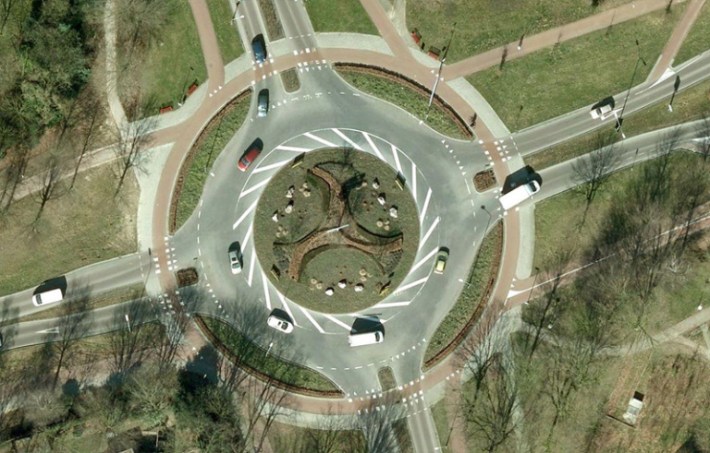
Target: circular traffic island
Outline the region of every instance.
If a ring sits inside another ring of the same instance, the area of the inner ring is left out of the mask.
[[[367,153],[348,149],[325,149],[300,155],[271,178],[258,203],[254,223],[255,247],[259,260],[274,285],[289,299],[307,308],[326,313],[345,313],[358,311],[377,303],[398,286],[411,268],[418,247],[419,235],[419,221],[417,207],[410,193],[398,179],[395,170],[386,163]]]

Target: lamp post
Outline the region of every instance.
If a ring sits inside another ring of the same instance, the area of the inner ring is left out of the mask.
[[[429,112],[432,104],[441,74],[441,72],[449,50],[455,30],[456,22],[454,22],[452,28],[451,34],[447,45],[444,51],[444,55],[440,61],[440,64],[438,69],[436,78],[432,90],[428,104],[425,116],[425,122],[428,118]]]
[[[131,332],[131,326],[128,313],[127,315],[126,313],[124,317],[127,324],[127,327],[130,334]]]
[[[621,111],[617,119],[617,129],[621,132],[622,138],[626,138],[622,128],[623,116],[627,103],[639,65],[639,62],[642,62],[645,67],[647,62],[641,57],[639,43],[638,38],[635,41],[637,52],[637,59],[634,70],[632,76],[629,88],[626,95]]]
[[[669,112],[673,112],[672,104],[675,96],[679,88],[681,80],[679,75],[677,75],[673,86],[674,89],[668,105],[668,108]]]
[[[485,211],[488,215],[488,221],[485,229],[484,232],[485,234],[487,231],[489,226],[492,219],[492,215],[491,214],[487,209],[485,205],[481,205],[481,209]]]

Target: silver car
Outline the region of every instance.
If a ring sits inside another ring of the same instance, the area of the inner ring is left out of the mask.
[[[239,242],[235,242],[235,246],[230,247],[228,254],[229,258],[230,266],[232,274],[237,274],[241,273],[242,269],[242,256]]]
[[[267,318],[267,324],[268,326],[287,334],[293,332],[294,328],[293,324],[288,320],[282,318],[273,314]]]

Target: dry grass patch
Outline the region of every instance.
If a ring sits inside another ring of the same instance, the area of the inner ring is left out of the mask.
[[[136,250],[136,215],[139,190],[135,179],[130,172],[118,197],[114,198],[116,179],[112,167],[106,166],[80,174],[73,190],[67,192],[67,181],[60,183],[55,193],[62,195],[48,202],[39,221],[32,225],[39,206],[33,196],[26,197],[12,205],[8,213],[0,219],[0,241],[3,245],[3,251],[0,255],[0,294],[8,294],[34,286],[47,279],[90,264],[130,253]]]

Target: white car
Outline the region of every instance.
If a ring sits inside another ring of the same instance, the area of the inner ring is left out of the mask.
[[[270,315],[267,320],[267,325],[271,327],[284,333],[291,333],[294,329],[293,325],[290,321],[286,320],[274,315]]]
[[[606,118],[607,114],[611,112],[612,110],[612,105],[608,104],[607,104],[591,109],[590,114],[593,119],[597,119],[601,118],[602,120]]]
[[[228,254],[230,263],[230,266],[232,274],[237,274],[241,273],[242,269],[242,259],[239,242],[236,242],[236,248],[229,250]]]

